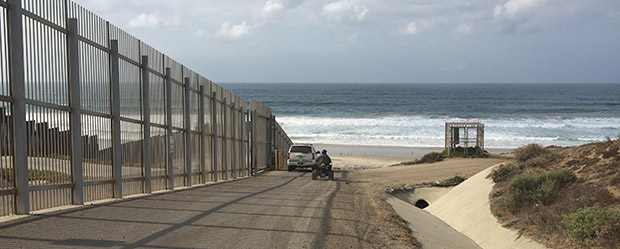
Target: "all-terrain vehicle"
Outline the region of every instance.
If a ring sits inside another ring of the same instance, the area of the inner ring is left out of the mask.
[[[313,166],[312,175],[312,180],[317,180],[318,177],[324,178],[323,177],[327,176],[329,180],[333,181],[334,179],[334,173],[332,169],[332,164],[328,164],[322,163],[318,165]]]

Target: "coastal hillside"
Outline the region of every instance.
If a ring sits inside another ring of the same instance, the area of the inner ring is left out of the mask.
[[[514,160],[500,165],[488,175],[496,183],[490,197],[491,210],[504,226],[510,228],[551,248],[620,248],[620,140],[608,140],[604,142],[588,144],[576,147],[543,147],[533,144],[519,148],[514,152]]]

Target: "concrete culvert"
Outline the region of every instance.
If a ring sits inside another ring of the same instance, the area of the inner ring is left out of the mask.
[[[415,206],[421,209],[423,209],[429,206],[429,203],[425,200],[422,199],[418,200],[415,204]]]

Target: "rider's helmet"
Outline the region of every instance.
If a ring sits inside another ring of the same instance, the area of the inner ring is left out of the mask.
[[[324,149],[322,152],[322,154],[326,154],[325,155],[327,154],[327,150]]]

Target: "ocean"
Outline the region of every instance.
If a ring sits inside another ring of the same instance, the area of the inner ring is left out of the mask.
[[[531,143],[546,145],[570,146],[606,140],[606,136],[616,140],[620,135],[620,84],[357,84],[297,83],[293,84],[275,83],[223,83],[222,86],[247,100],[252,99],[270,106],[277,120],[295,143],[307,143],[385,146],[444,147],[444,122],[463,121],[481,122],[485,124],[485,148],[514,148]]]

